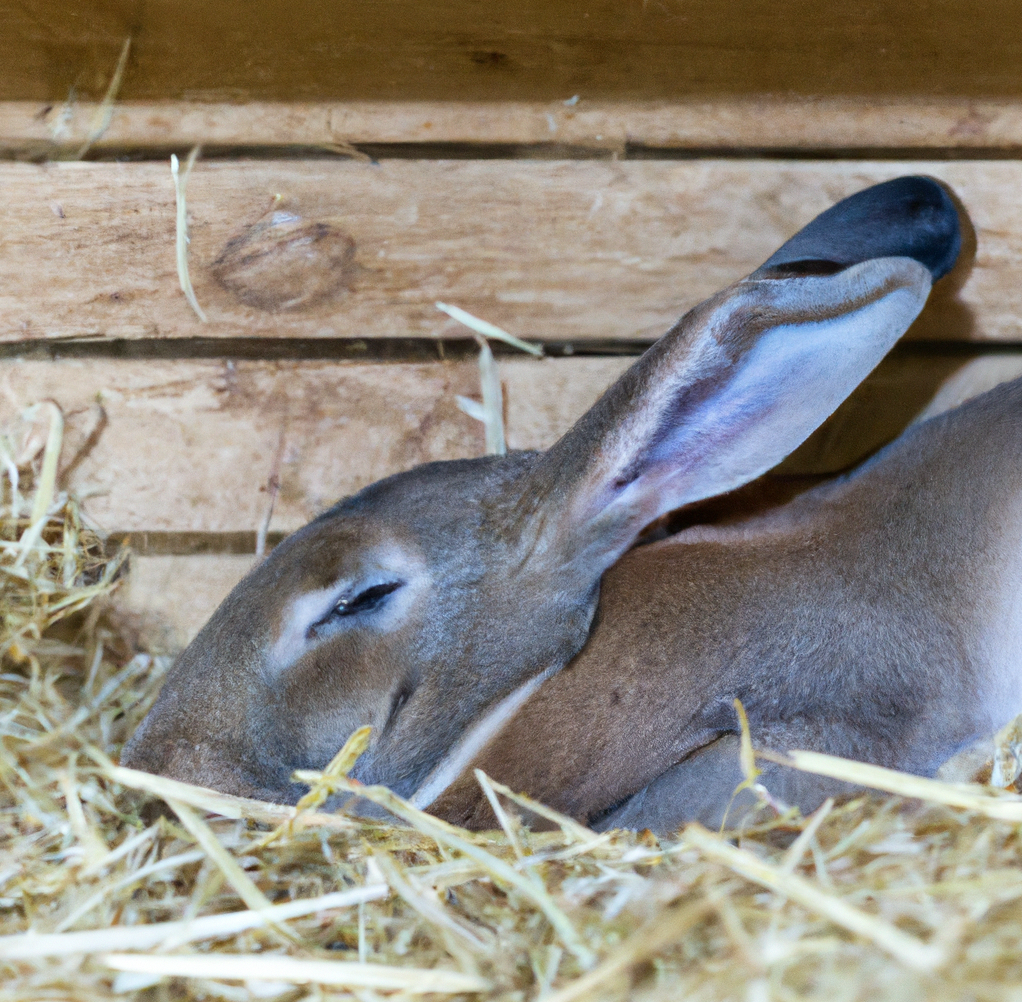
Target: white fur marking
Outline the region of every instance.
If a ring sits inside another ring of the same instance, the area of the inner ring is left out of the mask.
[[[501,700],[479,720],[469,728],[434,769],[411,799],[412,805],[423,811],[440,796],[460,775],[478,753],[505,725],[527,699],[538,689],[541,684],[559,669],[558,665],[549,667],[539,674],[531,678]]]
[[[275,676],[292,665],[309,648],[308,631],[310,627],[328,613],[343,592],[344,583],[335,584],[327,588],[305,593],[294,599],[285,613],[280,633],[267,655],[267,666]]]

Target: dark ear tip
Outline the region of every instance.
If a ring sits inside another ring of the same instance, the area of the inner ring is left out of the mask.
[[[933,179],[921,176],[905,176],[870,187],[843,200],[822,213],[782,246],[754,275],[758,277],[776,277],[779,270],[801,261],[830,261],[844,268],[873,258],[896,256],[912,257],[928,268],[936,281],[952,269],[961,248],[961,227],[957,206],[945,187]]]
[[[930,269],[935,281],[951,271],[961,250],[962,237],[958,206],[945,186],[936,180],[925,176],[906,176],[887,183],[898,187],[891,189],[895,197],[902,200],[905,213],[910,216],[920,230],[915,253],[910,255]]]

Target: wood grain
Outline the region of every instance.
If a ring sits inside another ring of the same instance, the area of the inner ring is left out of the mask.
[[[106,132],[91,145],[91,156],[149,152],[200,145],[211,148],[329,147],[334,144],[419,144],[427,152],[438,144],[493,145],[504,157],[554,155],[564,146],[575,156],[581,151],[635,153],[647,148],[666,150],[805,151],[808,155],[822,151],[935,150],[1012,154],[1022,148],[1022,99],[921,96],[915,98],[740,96],[719,95],[711,99],[607,101],[582,98],[570,105],[564,101],[363,101],[308,103],[162,101],[117,103]],[[57,159],[75,154],[88,135],[98,107],[95,103],[55,103],[0,101],[0,151],[12,156]],[[475,151],[487,156],[486,146]]]
[[[473,362],[416,365],[370,365],[309,363],[74,360],[52,361],[8,360],[0,363],[0,422],[18,444],[32,429],[17,419],[26,406],[40,399],[55,399],[65,412],[67,429],[61,483],[84,497],[85,512],[107,531],[185,534],[175,544],[193,550],[186,534],[255,534],[270,506],[267,486],[275,470],[281,486],[270,528],[280,533],[295,529],[343,497],[380,478],[427,461],[480,455],[483,441],[479,425],[456,409],[454,395],[478,393],[478,373]],[[884,362],[839,411],[777,470],[782,476],[815,476],[844,470],[894,437],[920,413],[932,414],[1022,373],[1022,355],[1014,353],[969,358],[958,351],[921,357],[897,352]],[[510,448],[546,448],[562,435],[632,360],[617,358],[506,360],[499,365],[505,390],[507,435]],[[223,536],[221,549],[236,549],[239,538]],[[217,547],[216,536],[202,545]]]
[[[1022,164],[1012,162],[896,163],[695,160],[690,162],[498,161],[449,162],[199,162],[189,183],[192,275],[210,323],[197,320],[179,291],[173,253],[174,201],[169,169],[159,163],[0,164],[0,182],[6,197],[4,242],[0,250],[0,340],[265,336],[306,337],[427,336],[463,333],[464,329],[435,309],[436,300],[450,301],[523,337],[558,339],[657,337],[687,308],[758,266],[789,235],[834,201],[874,182],[912,171],[946,179],[970,211],[979,237],[975,265],[957,303],[946,284],[911,336],[952,340],[1022,340],[1016,297],[1022,276]],[[337,256],[349,237],[354,245],[350,261]]]
[[[213,554],[197,556],[131,556],[128,574],[115,595],[117,607],[136,618],[138,627],[168,650],[177,651],[183,648],[194,636],[227,594],[255,564],[255,556]]]
[[[122,88],[125,99],[154,100],[193,97],[227,100],[554,100],[580,93],[587,98],[675,98],[682,95],[789,93],[811,95],[1018,95],[1022,90],[1021,23],[1012,0],[988,0],[980,5],[940,0],[827,0],[810,4],[765,3],[760,0],[660,0],[656,2],[511,0],[497,5],[458,0],[427,4],[398,0],[174,0],[35,0],[31,3],[4,0],[0,5],[0,98],[64,101],[70,89],[99,98],[126,36],[133,37],[133,53]]]
[[[481,426],[456,409],[455,394],[478,395],[479,377],[474,362],[415,365],[339,365],[328,363],[187,362],[72,360],[53,362],[14,360],[0,363],[0,424],[11,425],[26,406],[43,398],[55,399],[65,412],[67,427],[63,482],[84,497],[85,512],[110,532],[143,530],[222,532],[255,531],[264,521],[270,500],[265,488],[275,468],[281,484],[271,528],[290,532],[345,496],[380,478],[426,461],[476,456],[482,452]],[[508,440],[511,448],[544,448],[558,438],[632,360],[592,359],[503,362]],[[30,429],[13,426],[16,440]]]

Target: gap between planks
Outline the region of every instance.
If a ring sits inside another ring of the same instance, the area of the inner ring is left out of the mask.
[[[61,339],[0,342],[0,360],[46,360],[95,359],[124,360],[329,361],[340,363],[396,364],[461,361],[478,357],[479,343],[471,338],[228,338],[202,338],[180,337],[161,339]],[[546,358],[637,358],[656,342],[652,339],[587,339],[574,342],[536,341]],[[930,341],[912,339],[901,342],[894,350],[899,355],[919,357],[956,355],[971,358],[981,355],[1022,352],[1022,342]],[[490,347],[497,358],[521,358],[520,349],[495,340]]]
[[[270,337],[258,338],[177,337],[161,339],[118,339],[97,337],[93,339],[34,339],[0,342],[0,359],[51,359],[191,360],[206,359],[268,361],[299,360],[389,364],[477,359],[480,345],[474,338],[393,337],[335,338]],[[656,341],[639,339],[586,339],[575,342],[546,340],[539,343],[546,358],[597,357],[632,357],[640,355]],[[495,339],[490,347],[497,357],[521,357],[521,350]],[[920,350],[946,351],[949,346],[919,342]],[[964,342],[960,347],[967,352],[995,347]]]

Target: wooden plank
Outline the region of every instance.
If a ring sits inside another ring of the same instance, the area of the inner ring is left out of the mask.
[[[424,365],[339,365],[328,363],[188,362],[73,360],[54,362],[15,360],[0,363],[0,425],[10,424],[27,405],[44,398],[56,399],[67,416],[64,484],[84,496],[86,513],[111,532],[144,530],[221,532],[256,531],[265,519],[269,503],[266,487],[275,469],[281,482],[271,528],[290,532],[341,498],[384,476],[427,461],[480,455],[482,448],[481,426],[456,409],[455,394],[478,395],[478,368],[471,362]],[[513,448],[544,448],[558,438],[632,360],[592,359],[504,362],[508,444]]]
[[[132,556],[127,577],[115,595],[116,606],[136,619],[139,628],[171,652],[180,650],[191,640],[221,601],[254,564],[254,556],[217,554],[197,556]]]
[[[479,455],[483,447],[479,426],[455,408],[454,394],[475,394],[478,384],[477,368],[470,362],[423,365],[368,365],[312,363],[68,360],[53,362],[10,360],[0,363],[0,421],[18,442],[29,429],[14,422],[28,403],[55,398],[65,411],[67,428],[62,483],[84,497],[85,512],[109,531],[171,533],[171,552],[193,552],[198,545],[227,550],[250,547],[269,510],[268,484],[275,470],[280,486],[271,529],[286,532],[297,528],[339,499],[375,480],[426,461]],[[844,470],[898,434],[915,416],[956,404],[1022,371],[1022,355],[1015,353],[970,358],[959,351],[920,357],[911,353],[894,353],[820,431],[778,469],[783,475],[814,476]],[[626,367],[630,359],[503,360],[508,443],[511,448],[545,448],[552,444]]]
[[[614,102],[599,100],[425,102],[421,101],[356,101],[332,103],[234,103],[181,101],[117,103],[105,133],[91,145],[91,155],[187,147],[329,147],[335,144],[494,144],[511,147],[506,154],[529,154],[532,147],[559,144],[586,150],[624,153],[642,147],[667,150],[860,151],[925,149],[1016,153],[1022,146],[1022,101],[1016,98],[918,97],[788,97],[768,95],[733,97],[725,95],[707,99]],[[0,101],[0,150],[10,156],[58,158],[77,152],[88,135],[98,112],[95,102],[59,103]]]
[[[31,4],[5,0],[0,7],[5,30],[0,35],[0,98],[61,101],[71,88],[100,97],[126,35],[133,38],[133,55],[122,87],[125,98],[149,100],[198,96],[223,100],[431,99],[436,100],[554,100],[580,93],[589,98],[674,98],[685,94],[760,93],[904,95],[957,94],[979,96],[1019,94],[1022,87],[1021,24],[1012,0],[989,0],[981,5],[935,0],[830,0],[809,4],[765,4],[758,0],[665,0],[655,3],[592,0],[583,6],[563,0],[513,0],[497,5],[458,0],[423,5],[401,0],[325,3],[320,0],[182,0],[169,4],[135,0],[34,0]]]
[[[845,194],[905,172],[934,174],[951,184],[971,213],[978,233],[978,257],[957,304],[947,283],[911,336],[952,340],[1022,340],[1022,321],[1014,303],[1022,275],[1022,164],[1011,162],[893,163],[693,160],[689,162],[502,161],[365,163],[313,161],[199,163],[189,183],[192,279],[211,322],[201,324],[181,297],[173,259],[174,199],[169,169],[158,163],[0,164],[0,184],[5,192],[5,239],[0,254],[0,340],[266,336],[310,337],[431,336],[465,332],[434,307],[437,300],[449,301],[525,337],[568,340],[659,336],[685,309],[756,267],[797,228]]]

